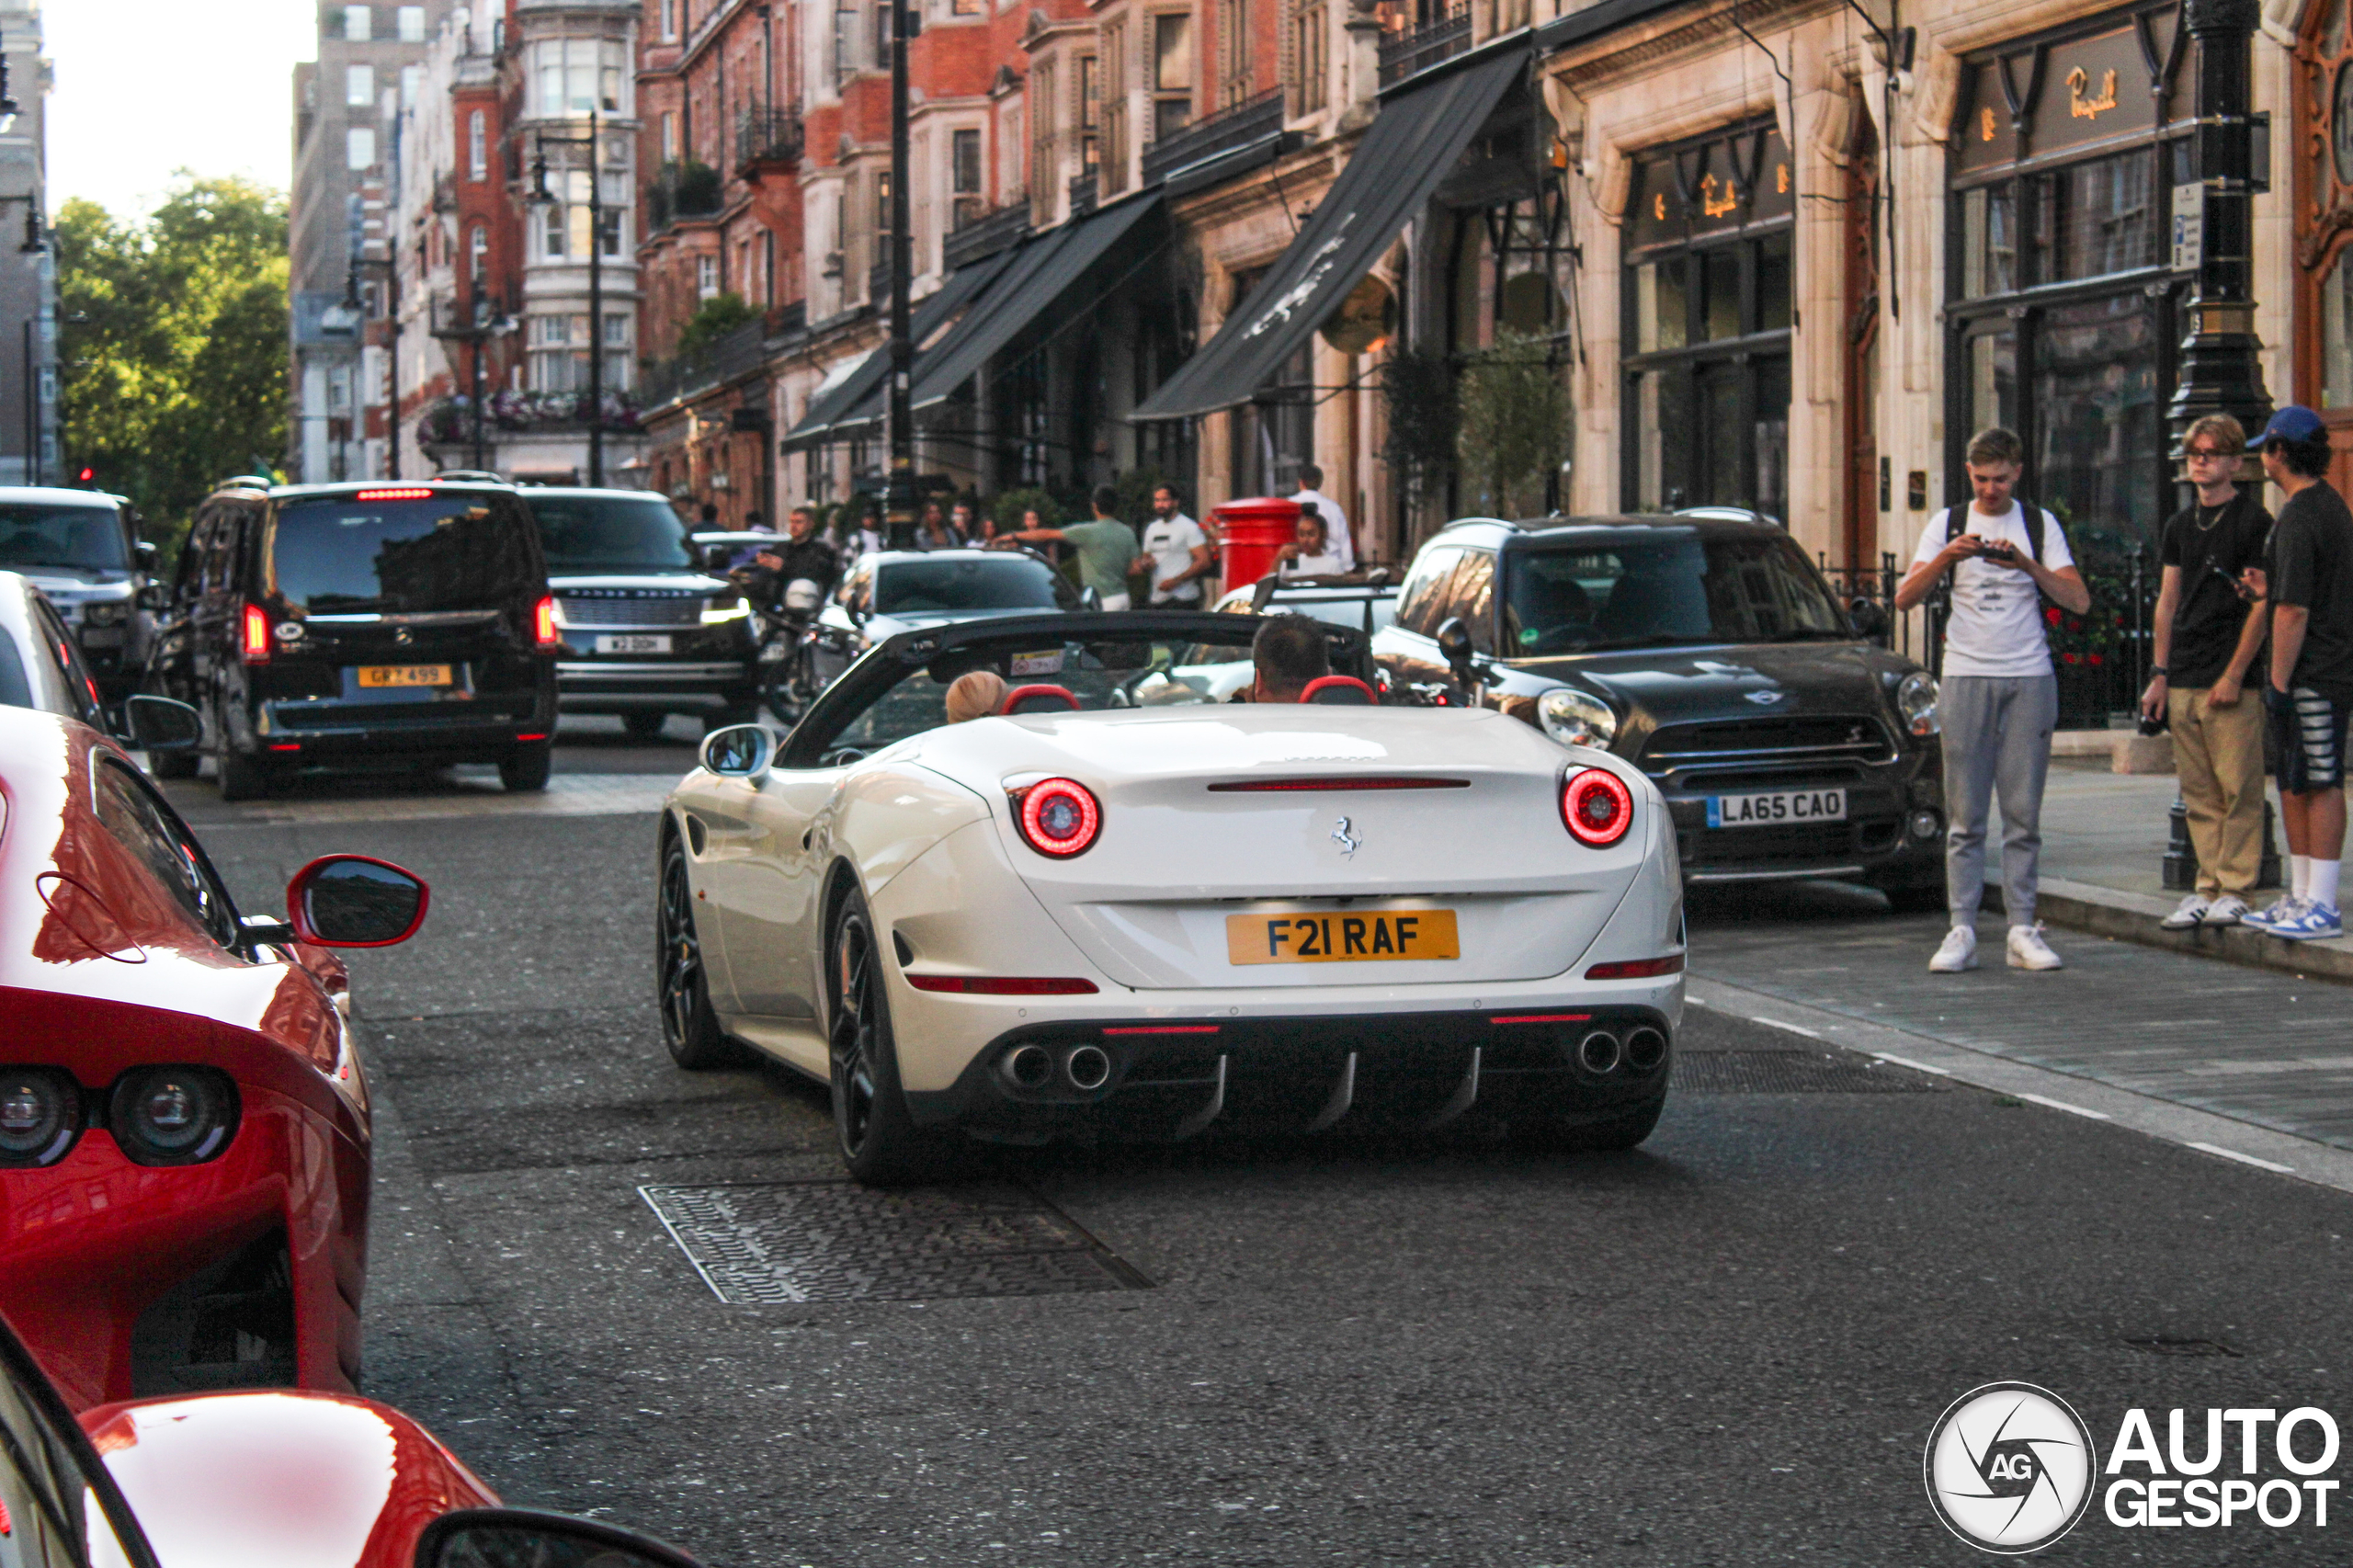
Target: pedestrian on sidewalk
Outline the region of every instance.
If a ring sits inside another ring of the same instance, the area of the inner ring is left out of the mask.
[[[2266,799],[2262,703],[2243,698],[2243,683],[2265,642],[2267,618],[2251,612],[2240,578],[2247,567],[2260,567],[2273,522],[2256,494],[2242,492],[2234,481],[2245,446],[2243,427],[2227,415],[2213,415],[2196,421],[2183,437],[2183,453],[2197,499],[2166,523],[2160,544],[2161,583],[2154,626],[2155,665],[2141,704],[2144,718],[2168,726],[2198,869],[2195,888],[2160,925],[2170,930],[2236,924],[2245,914],[2259,873]]]
[[[2003,863],[2009,966],[2040,971],[2063,967],[2035,918],[2041,803],[2057,713],[2057,689],[2040,601],[2046,596],[2072,614],[2086,612],[2091,599],[2055,517],[2013,498],[2025,454],[2017,435],[1992,426],[1972,437],[1964,457],[1973,497],[1968,507],[1949,507],[1931,517],[1893,603],[1899,614],[1920,604],[1949,575],[1950,599],[1939,700],[1948,833],[1947,873],[1951,927],[1928,965],[1937,973],[1977,968],[1975,924],[1984,892],[1985,839],[1991,799],[1998,791],[2004,822]]]
[[[1026,527],[993,540],[993,548],[1009,547],[1014,543],[1069,543],[1077,550],[1082,585],[1097,591],[1101,610],[1124,611],[1131,608],[1127,571],[1142,551],[1132,528],[1117,517],[1118,494],[1110,485],[1100,485],[1092,492],[1093,520],[1063,528]]]
[[[2264,699],[2279,745],[2281,816],[2290,857],[2290,888],[2285,901],[2243,923],[2291,940],[2331,939],[2342,935],[2338,886],[2347,821],[2343,775],[2348,714],[2353,714],[2353,513],[2324,476],[2333,455],[2326,429],[2313,410],[2293,404],[2279,410],[2251,446],[2261,451],[2267,476],[2286,494],[2263,566],[2247,574],[2250,590],[2268,598],[2270,646]]]

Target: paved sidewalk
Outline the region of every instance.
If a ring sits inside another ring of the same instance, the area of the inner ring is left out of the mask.
[[[2353,1042],[2341,990],[2307,977],[2196,963],[2135,943],[2060,934],[2055,941],[2068,966],[2061,971],[2031,973],[2004,966],[1999,915],[1984,916],[1980,929],[1983,969],[1956,976],[1927,973],[1941,918],[1851,915],[1824,900],[1802,931],[1786,921],[1695,920],[1693,975],[1790,1003],[2146,1096],[2345,1150],[2353,1150]]]
[[[2290,943],[2245,928],[2217,928],[2178,933],[2162,930],[2157,923],[2177,904],[2181,894],[2163,888],[2161,863],[2169,837],[2168,811],[2178,791],[2174,777],[2120,775],[2070,758],[2054,764],[2045,791],[2040,915],[2050,925],[2267,968],[2353,983],[2353,937],[2331,942]],[[1998,810],[1988,835],[1989,884],[1999,883],[1995,868],[2000,830]]]

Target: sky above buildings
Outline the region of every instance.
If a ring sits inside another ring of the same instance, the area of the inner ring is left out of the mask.
[[[181,167],[206,177],[242,174],[283,190],[290,181],[291,67],[315,56],[316,0],[48,0],[42,6],[44,51],[55,66],[48,142],[49,209],[53,212],[74,197],[87,198],[125,218],[151,211]]]

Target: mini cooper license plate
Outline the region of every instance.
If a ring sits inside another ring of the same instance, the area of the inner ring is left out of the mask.
[[[1708,797],[1707,822],[1710,828],[1730,828],[1847,820],[1847,792],[1844,788]]]
[[[453,684],[451,665],[445,664],[427,665],[362,666],[358,668],[358,685],[362,688],[417,687],[446,687]]]
[[[1452,960],[1460,958],[1455,912],[1448,908],[1234,915],[1225,918],[1230,962],[1236,965],[1305,962],[1425,960]]]
[[[672,651],[672,638],[666,634],[600,634],[595,638],[595,651],[599,653],[642,654],[653,653],[666,654]]]

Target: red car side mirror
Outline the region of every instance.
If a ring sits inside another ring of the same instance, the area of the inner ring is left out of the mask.
[[[422,925],[429,902],[429,889],[423,880],[390,862],[355,855],[332,855],[316,859],[301,869],[288,884],[288,914],[298,940],[320,946],[363,948],[389,946],[407,940]]]

